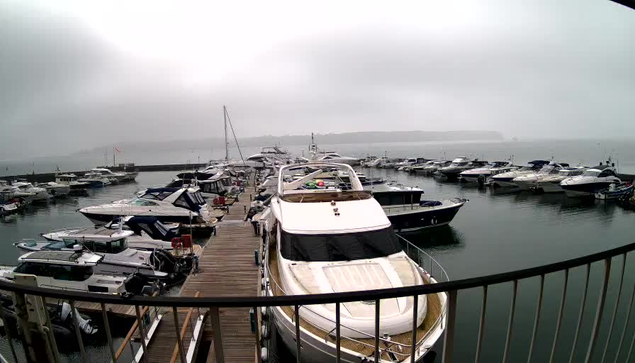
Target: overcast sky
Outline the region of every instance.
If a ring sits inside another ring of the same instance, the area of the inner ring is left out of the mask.
[[[215,137],[222,134],[222,104],[228,105],[238,136],[385,130],[495,130],[508,137],[622,137],[635,135],[635,11],[605,0],[483,1],[344,2],[340,1],[301,2],[235,1],[190,3],[147,1],[57,1],[0,0],[0,158],[70,152],[121,141]]]

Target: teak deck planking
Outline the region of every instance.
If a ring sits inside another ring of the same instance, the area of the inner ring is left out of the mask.
[[[181,288],[180,296],[194,296],[198,290],[203,297],[222,296],[255,296],[260,282],[258,268],[254,260],[254,251],[260,247],[260,237],[255,236],[251,223],[244,221],[245,211],[250,205],[249,194],[242,194],[230,208],[229,213],[218,223],[217,235],[210,238],[199,259],[199,273],[190,275]],[[222,332],[222,342],[225,362],[255,362],[255,337],[251,330],[249,308],[220,308],[220,321]],[[148,362],[169,362],[176,342],[176,337],[172,310],[166,312],[149,346]],[[202,340],[209,340],[213,335],[208,317]],[[179,330],[188,309],[179,309]],[[192,331],[188,328],[183,347],[187,350]],[[208,356],[208,361],[215,361],[212,341]]]

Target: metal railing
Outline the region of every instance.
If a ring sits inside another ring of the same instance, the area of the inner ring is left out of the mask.
[[[411,297],[416,301],[418,296],[445,292],[448,298],[445,319],[445,337],[443,341],[443,362],[451,362],[455,353],[458,297],[471,289],[481,290],[482,303],[478,321],[475,362],[481,361],[484,353],[483,342],[487,323],[486,314],[488,307],[494,300],[491,290],[492,285],[511,284],[512,290],[502,352],[503,362],[511,361],[511,349],[515,326],[517,298],[521,280],[540,278],[539,292],[529,341],[524,342],[529,349],[527,358],[528,362],[535,356],[538,333],[544,313],[545,281],[547,276],[557,276],[563,279],[563,284],[558,291],[559,300],[557,317],[553,321],[555,329],[550,344],[550,361],[556,361],[558,347],[562,343],[561,334],[563,319],[570,304],[565,303],[569,292],[570,271],[578,267],[585,268],[585,281],[582,300],[572,308],[577,316],[574,339],[568,354],[570,362],[577,358],[586,362],[595,361],[608,361],[609,344],[613,343],[611,350],[616,361],[628,361],[631,357],[635,340],[635,334],[629,324],[635,291],[631,295],[627,306],[622,304],[623,289],[630,279],[625,279],[628,254],[635,249],[635,243],[568,260],[520,270],[452,281],[442,280],[443,272],[425,268],[434,276],[440,279],[439,283],[366,291],[290,296],[200,297],[133,296],[127,297],[71,291],[64,291],[0,281],[0,290],[14,293],[16,312],[20,326],[21,344],[28,361],[36,361],[39,356],[34,351],[41,349],[31,339],[24,301],[26,295],[51,299],[61,299],[75,303],[80,301],[100,304],[103,320],[102,325],[110,343],[110,359],[114,362],[119,361],[112,346],[111,322],[106,311],[106,304],[135,306],[137,322],[145,327],[139,307],[200,308],[210,309],[212,326],[220,327],[218,309],[246,307],[253,308],[285,306],[293,306],[295,312],[296,334],[300,334],[300,307],[321,304],[334,304],[338,313],[342,303],[360,301],[375,301],[375,320],[377,328],[374,335],[376,348],[382,338],[379,331],[379,302],[384,299]],[[214,349],[218,363],[223,361],[223,330],[214,329]],[[589,299],[596,299],[591,328],[581,335],[584,316],[590,314]],[[48,310],[44,309],[40,332],[46,338],[52,336]],[[5,337],[11,350],[10,360],[19,361],[11,330],[7,328]],[[336,340],[337,352],[333,359],[340,362],[341,340],[339,314],[336,314]],[[617,291],[614,305],[606,302],[613,269],[614,269],[612,291]],[[422,265],[435,266],[434,259],[426,254],[416,257]],[[82,357],[86,358],[81,332],[76,337]],[[368,357],[367,361],[379,361],[380,349],[375,349],[374,356]],[[182,340],[176,328],[172,345]],[[0,317],[8,327],[6,313],[0,308]],[[296,339],[298,351],[302,352],[301,339]],[[76,314],[72,313],[73,325],[78,325]],[[591,277],[597,277],[597,288],[590,281]],[[406,252],[413,256],[413,249],[407,245]],[[142,349],[146,350],[146,339],[141,339]],[[614,260],[618,260],[619,269],[613,268]],[[413,348],[410,361],[415,361]],[[576,354],[582,347],[585,354]],[[141,327],[141,335],[146,334]],[[501,326],[502,322],[498,321],[496,325]],[[180,351],[179,358],[184,359]]]

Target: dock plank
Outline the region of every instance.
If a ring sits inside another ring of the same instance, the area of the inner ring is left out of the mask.
[[[260,237],[255,236],[252,225],[244,220],[244,211],[250,207],[249,194],[242,194],[230,208],[230,212],[218,223],[217,236],[211,237],[201,254],[199,261],[199,273],[190,275],[181,288],[180,296],[194,296],[198,290],[202,296],[255,296],[260,282],[258,268],[255,264],[254,251],[260,247]],[[220,308],[219,313],[222,333],[225,362],[255,362],[255,338],[251,331],[249,308]],[[169,362],[176,342],[175,328],[172,314],[170,310],[165,316],[148,348],[148,362]],[[202,340],[210,340],[213,336],[211,324],[207,322]],[[187,310],[179,311],[179,328],[181,328]],[[214,352],[211,348],[208,355],[208,361],[214,362]],[[189,329],[184,344],[187,350],[191,333]]]

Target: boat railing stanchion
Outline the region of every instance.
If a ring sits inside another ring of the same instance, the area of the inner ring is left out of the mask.
[[[452,360],[454,337],[454,329],[456,317],[457,290],[452,290],[448,292],[448,302],[447,321],[446,326],[445,337],[443,345],[443,350],[442,363],[450,363]]]
[[[477,344],[475,356],[475,363],[478,363],[480,360],[480,356],[484,334],[486,308],[487,304],[488,285],[483,285],[483,293],[481,310],[479,324],[479,329],[477,339]]]
[[[297,363],[301,363],[302,362],[301,357],[301,349],[300,320],[299,305],[295,305],[295,324],[296,346],[296,351]]]
[[[610,324],[609,330],[604,349],[602,357],[600,362],[603,363],[605,360],[608,349],[611,339],[613,331],[615,321],[619,306],[623,286],[626,263],[626,252],[621,256],[623,256],[622,267],[619,284],[618,291],[615,302],[615,306],[613,312]]]
[[[141,361],[148,362],[147,355],[146,336],[144,323],[141,315],[139,305],[135,305],[135,312],[137,317],[138,325],[139,333],[140,331],[141,348],[143,351]]]
[[[604,259],[604,275],[600,291],[600,295],[598,301],[594,322],[589,341],[585,362],[591,362],[600,329],[602,318],[608,287],[610,274],[612,259],[611,257]]]
[[[511,344],[511,340],[513,328],[513,323],[515,315],[516,302],[518,286],[518,280],[513,280],[512,296],[510,310],[508,326],[504,351],[502,363],[507,363],[507,361],[509,350]]]
[[[410,363],[415,363],[416,359],[417,344],[418,314],[418,300],[419,296],[414,294],[413,299],[413,312],[412,335]]]
[[[210,312],[210,319],[211,323],[213,332],[214,344],[214,348],[215,358],[217,363],[224,363],[224,355],[222,339],[222,334],[220,322],[219,308],[217,306],[213,306],[209,308]]]
[[[104,323],[104,327],[108,343],[109,350],[111,357],[113,363],[117,363],[117,360],[114,348],[108,317],[105,303],[100,303],[101,307],[102,317]]]
[[[534,345],[538,330],[539,322],[541,314],[544,289],[545,274],[540,274],[540,284],[535,316],[532,335],[529,350],[527,362],[530,363],[533,355]]]
[[[79,345],[82,362],[87,363],[87,359],[82,337],[78,322],[77,313],[74,302],[75,301],[71,300],[69,302],[71,309],[71,315],[73,322],[74,328],[76,335],[77,341]]]
[[[137,363],[135,356],[135,352],[134,349],[131,338],[129,341],[128,339],[128,344],[130,348],[131,354],[131,358],[133,363]]]
[[[179,356],[181,363],[187,363],[185,352],[179,326],[179,321],[177,307],[174,306],[172,307],[174,319],[175,332],[177,341]]]
[[[380,351],[379,347],[380,335],[380,304],[381,300],[376,298],[375,303],[375,335],[374,350],[375,348],[374,355],[374,362],[380,362]]]
[[[635,296],[635,285],[634,285],[632,294],[630,299],[626,316],[623,330],[620,339],[618,347],[616,351],[617,356],[616,357],[615,361],[618,362],[620,353],[624,340],[628,326],[632,309],[633,303]]]
[[[568,363],[572,363],[575,355],[575,351],[577,343],[585,309],[588,291],[591,264],[590,263],[586,265],[586,272],[585,285],[582,298],[581,299],[581,303],[580,310],[576,327],[574,338],[572,345],[570,358]]]
[[[552,349],[550,357],[549,362],[553,362],[557,346],[562,320],[564,310],[566,301],[566,296],[568,284],[569,272],[568,267],[564,272],[563,293],[562,291],[561,302],[559,309],[555,332],[555,336],[554,336]]]
[[[336,363],[340,363],[341,357],[341,334],[340,307],[340,303],[336,302],[336,335]]]

